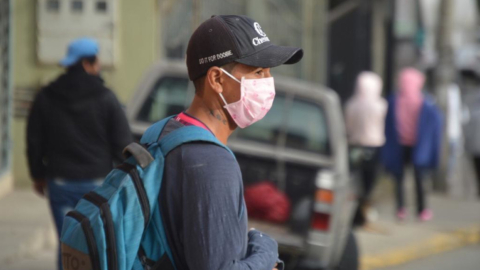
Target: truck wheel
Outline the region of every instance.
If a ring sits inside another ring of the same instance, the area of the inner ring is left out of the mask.
[[[359,268],[359,253],[356,240],[354,235],[352,231],[350,231],[348,236],[346,245],[344,251],[337,269],[340,270],[358,270]]]

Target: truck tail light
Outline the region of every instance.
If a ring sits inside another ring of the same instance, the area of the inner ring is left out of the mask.
[[[332,205],[334,201],[334,194],[332,190],[322,189],[318,189],[315,194],[315,203],[314,212],[311,224],[311,228],[315,230],[328,231],[330,226],[330,216],[332,209]]]
[[[314,213],[313,218],[311,224],[312,229],[323,231],[327,231],[329,230],[330,222],[330,216],[329,214],[321,213]]]
[[[317,173],[316,182],[316,186],[314,208],[314,212],[311,221],[311,229],[318,231],[328,231],[330,227],[330,222],[331,216],[333,209],[333,205],[335,198],[334,194],[335,186],[335,175],[333,172],[326,170],[322,170]]]

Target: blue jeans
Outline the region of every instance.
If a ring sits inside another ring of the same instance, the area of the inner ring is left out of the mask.
[[[76,205],[83,196],[97,187],[101,185],[102,181],[101,179],[78,179],[74,180],[57,178],[55,179],[49,179],[48,184],[48,197],[50,206],[56,227],[59,238],[62,230],[63,220],[66,214],[76,206]],[[58,270],[62,270],[61,254],[60,245],[58,251]]]

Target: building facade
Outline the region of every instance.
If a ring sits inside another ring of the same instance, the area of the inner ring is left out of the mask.
[[[0,198],[12,189],[11,158],[11,125],[12,91],[12,46],[11,39],[12,35],[11,14],[11,0],[0,0]]]
[[[59,55],[64,55],[66,51],[65,45],[74,37],[90,36],[96,38],[100,41],[102,55],[106,59],[102,74],[108,87],[116,93],[121,103],[126,104],[137,86],[145,70],[152,64],[160,58],[159,40],[160,36],[160,23],[158,19],[159,1],[155,0],[136,1],[124,0],[111,0],[107,1],[93,0],[58,1],[32,0],[11,0],[13,18],[12,22],[14,31],[12,43],[14,48],[13,59],[14,64],[12,137],[13,141],[12,170],[16,187],[29,187],[30,183],[26,155],[26,119],[32,100],[39,89],[60,75],[64,71],[55,62]],[[86,23],[94,19],[98,28]],[[102,18],[97,14],[102,12],[111,14]],[[51,25],[59,26],[49,31]],[[65,28],[60,27],[65,24]]]

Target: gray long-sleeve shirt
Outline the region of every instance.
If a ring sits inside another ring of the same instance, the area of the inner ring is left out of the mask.
[[[168,242],[170,246],[177,270],[191,269],[200,270],[212,270],[221,269],[238,270],[242,269],[259,270],[272,270],[278,257],[278,247],[276,242],[268,236],[257,231],[248,232],[248,220],[243,195],[243,183],[240,169],[236,160],[230,153],[221,147],[208,143],[191,143],[182,145],[171,152],[166,156],[165,170],[160,199],[160,204]],[[184,125],[172,119],[164,129],[162,136]]]

